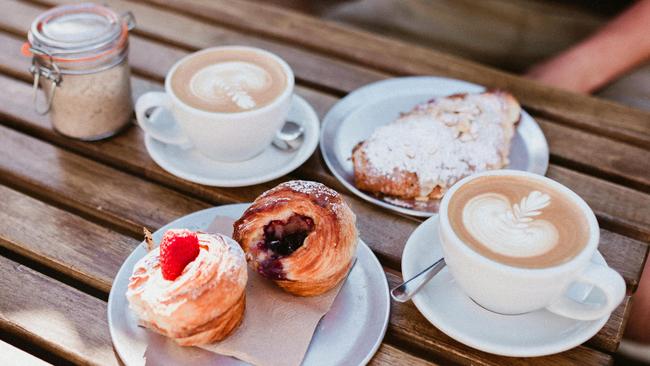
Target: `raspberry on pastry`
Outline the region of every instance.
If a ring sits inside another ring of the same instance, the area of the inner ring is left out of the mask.
[[[352,264],[358,239],[355,215],[340,195],[335,191],[319,183],[306,181],[288,181],[264,193],[253,202],[240,219],[235,222],[233,238],[239,243],[245,252],[249,265],[261,275],[271,280],[290,293],[301,296],[312,296],[327,292],[343,280]]]
[[[458,94],[434,99],[416,106],[412,111],[403,114],[396,120],[375,130],[371,136],[354,147],[352,154],[355,185],[361,190],[406,200],[426,201],[438,199],[457,181],[471,174],[487,170],[504,168],[509,162],[508,158],[516,124],[520,118],[521,107],[511,94],[500,90],[474,94]]]
[[[229,335],[242,321],[245,308],[245,289],[247,281],[247,270],[244,254],[237,243],[226,236],[192,232],[188,230],[169,230],[165,234],[160,246],[152,250],[135,264],[126,295],[130,307],[138,317],[141,325],[173,339],[180,345],[189,346],[205,344],[221,340]]]

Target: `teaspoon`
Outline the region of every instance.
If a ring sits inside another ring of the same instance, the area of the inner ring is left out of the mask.
[[[291,121],[287,121],[280,130],[276,134],[272,142],[274,146],[280,149],[280,150],[291,151],[298,149],[302,143],[301,138],[304,132],[303,126],[295,122]]]
[[[437,261],[410,279],[397,286],[391,290],[391,295],[394,300],[400,302],[405,302],[409,300],[427,283],[446,266],[444,258],[442,258]]]

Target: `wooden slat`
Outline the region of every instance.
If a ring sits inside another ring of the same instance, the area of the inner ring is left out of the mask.
[[[0,219],[0,243],[11,249],[21,248],[21,254],[27,255],[48,266],[57,263],[54,267],[69,276],[104,291],[109,289],[113,278],[124,259],[137,244],[135,240],[126,238],[97,227],[93,224],[73,215],[42,203],[13,190],[0,186],[0,202],[9,202],[2,210],[5,214]],[[414,347],[430,347],[437,352],[443,352],[442,356],[464,364],[475,363],[490,365],[517,363],[512,359],[489,355],[459,344],[441,333],[427,323],[415,309],[412,304],[393,303],[389,334],[391,338],[396,337]],[[573,363],[573,358],[582,358],[592,361],[596,364],[604,364],[609,358],[601,353],[585,347],[579,347],[564,354],[531,360],[533,364],[545,365],[548,361]],[[81,317],[85,315],[84,302],[74,305]],[[38,235],[31,233],[23,233],[28,227],[39,225]],[[0,313],[7,314],[7,308],[14,304],[3,305],[2,301],[8,301],[0,298]],[[388,273],[392,285],[400,279],[395,273]],[[50,330],[39,328],[46,326],[38,322],[39,330],[33,332],[39,335]],[[23,322],[35,322],[31,318],[34,314],[27,314]],[[606,340],[596,337],[605,345],[610,343],[609,336]],[[48,291],[58,297],[56,287]],[[3,275],[3,281],[12,281],[10,277]],[[13,216],[17,217],[14,221],[6,219]],[[30,340],[36,335],[29,335]],[[0,291],[4,284],[0,283]],[[70,269],[60,269],[66,266]],[[12,318],[11,322],[18,322]]]
[[[537,119],[548,141],[553,160],[560,160],[566,165],[582,169],[599,176],[604,176],[610,179],[646,192],[650,192],[650,151],[600,136],[590,134],[573,128],[569,128],[555,123],[550,123],[544,119]],[[650,118],[647,123],[650,125]]]
[[[10,344],[0,341],[0,364],[5,365],[22,365],[45,366],[50,365],[50,364]]]
[[[114,277],[122,263],[140,241],[95,224],[61,209],[56,208],[4,186],[0,186],[0,245],[75,279],[104,292],[108,292]]]
[[[83,212],[132,233],[141,233],[142,225],[155,229],[165,224],[175,217],[208,207],[209,205],[147,181],[140,179],[69,152],[58,149],[48,144],[0,126],[0,154],[9,158],[0,160],[1,180],[40,196],[49,197],[63,196],[67,198],[65,204],[67,208]]]
[[[589,129],[646,147],[650,146],[650,113],[592,97],[568,92],[530,81],[523,78],[429,49],[387,38],[268,5],[238,0],[217,3],[209,1],[177,0],[149,0],[179,12],[196,16],[202,19],[210,19],[237,29],[281,40],[323,53],[399,75],[438,74],[475,82],[487,86],[512,91],[529,109],[572,125]]]
[[[106,303],[3,257],[0,257],[0,293],[12,296],[0,296],[0,327],[3,331],[13,333],[27,339],[45,349],[77,364],[96,365],[118,365],[112,349],[107,321]]]
[[[383,343],[374,357],[369,363],[369,365],[374,366],[386,365],[387,366],[401,365],[418,366],[430,366],[437,365],[437,363],[416,357],[397,348],[387,343]]]

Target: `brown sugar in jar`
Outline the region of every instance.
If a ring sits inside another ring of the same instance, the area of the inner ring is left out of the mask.
[[[119,16],[109,8],[93,4],[80,4],[56,7],[40,15],[32,24],[24,52],[32,56],[32,66],[30,70],[35,78],[35,86],[40,85],[44,92],[44,100],[35,105],[39,113],[48,113],[54,129],[65,136],[88,141],[98,140],[112,136],[120,131],[131,121],[133,108],[131,99],[130,70],[128,64],[128,32],[133,26],[133,19],[131,15]]]

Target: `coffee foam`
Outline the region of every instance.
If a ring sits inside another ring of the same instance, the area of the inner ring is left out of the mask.
[[[507,176],[488,176],[479,178],[468,183],[455,192],[449,203],[448,215],[453,230],[467,245],[482,255],[508,265],[531,268],[542,268],[557,265],[570,260],[583,249],[589,238],[589,226],[585,216],[576,203],[564,194],[545,184],[525,177]]]
[[[546,220],[534,218],[550,203],[550,197],[537,191],[533,191],[526,197],[522,198],[521,202],[512,204],[507,197],[496,193],[486,193],[475,197],[468,201],[463,210],[462,222],[467,231],[475,238],[493,251],[505,256],[516,257],[530,257],[540,255],[549,251],[558,244],[559,234],[554,224]]]
[[[287,84],[287,78],[280,64],[269,56],[250,50],[229,50],[225,49],[201,53],[191,57],[178,66],[171,79],[172,89],[179,99],[193,107],[212,112],[230,113],[247,111],[256,109],[271,103],[284,92]]]
[[[201,69],[191,78],[189,87],[193,95],[206,101],[216,106],[221,106],[225,108],[228,104],[233,103],[243,110],[254,109],[257,105],[254,93],[268,89],[272,85],[272,80],[270,74],[262,68],[252,63],[235,61],[237,62],[226,62],[207,66]]]

